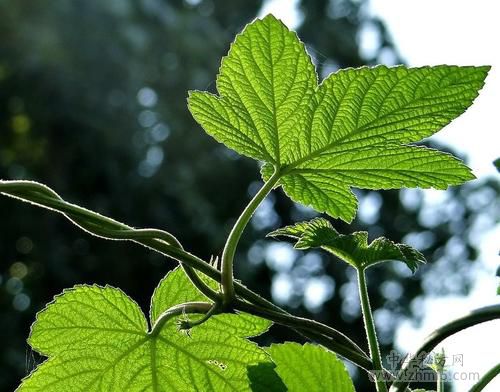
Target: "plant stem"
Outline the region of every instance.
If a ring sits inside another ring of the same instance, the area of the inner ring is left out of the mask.
[[[387,392],[387,387],[384,378],[383,369],[379,346],[374,322],[370,304],[365,276],[365,270],[362,268],[358,268],[357,271],[359,292],[364,322],[369,348],[371,358],[373,362],[376,387],[378,392]]]
[[[132,241],[178,261],[181,265],[196,269],[216,281],[221,281],[221,272],[196,256],[186,251],[178,245],[178,241],[170,234],[161,230],[151,229],[136,229],[87,209],[64,201],[58,194],[46,186],[35,182],[25,181],[0,181],[0,193],[62,214],[73,223],[88,233],[105,239],[124,240]],[[291,315],[276,305],[248,289],[239,282],[234,283],[236,293],[248,302],[265,309],[284,315],[288,321],[282,323],[292,328],[299,322],[302,326],[302,334],[310,339],[311,334],[308,330],[312,331],[316,330],[314,337],[320,333],[337,340],[340,332],[316,321],[299,318]],[[351,341],[345,341],[346,347],[359,352],[366,356],[362,350]],[[199,288],[207,297],[219,300],[217,293],[213,292],[207,292],[206,288]]]
[[[0,193],[23,201],[27,201],[35,205],[55,211],[63,214],[74,224],[83,230],[93,235],[106,239],[125,240],[129,240],[141,243],[140,240],[154,238],[159,242],[163,242],[169,245],[183,250],[182,246],[175,236],[165,231],[156,229],[136,229],[110,218],[77,205],[72,204],[65,201],[54,191],[45,185],[31,181],[4,181],[0,180]],[[219,299],[219,294],[213,290],[201,280],[192,267],[181,262],[181,266],[188,277],[197,289],[209,298],[215,301]]]
[[[199,319],[194,321],[188,320],[182,322],[179,327],[182,330],[187,330],[191,329],[196,326],[198,326],[204,323],[209,320],[212,316],[218,314],[220,311],[220,306],[218,303],[214,303],[211,308],[207,311],[203,317]]]
[[[327,336],[336,342],[339,346],[348,347],[350,351],[354,352],[363,356],[367,356],[364,352],[356,343],[340,332],[333,328],[315,321],[267,309],[262,308],[253,304],[248,303],[239,299],[235,299],[235,308],[244,312],[258,316],[289,327],[316,332]]]
[[[395,382],[391,385],[390,392],[400,392],[405,391],[411,381],[413,380],[416,373],[425,359],[428,353],[441,342],[448,337],[460,331],[484,322],[496,319],[500,319],[500,305],[491,305],[473,311],[468,315],[455,320],[439,328],[426,337],[425,341],[411,358],[398,373]]]
[[[178,261],[183,266],[194,268],[209,277],[217,281],[221,281],[221,272],[216,269],[206,262],[177,245],[177,240],[169,233],[154,229],[136,229],[82,207],[66,202],[55,192],[44,185],[35,182],[25,181],[0,181],[0,193],[62,214],[73,223],[88,233],[105,239],[124,240],[132,241]],[[284,315],[288,322],[282,323],[292,328],[299,323],[304,327],[301,333],[305,336],[314,340],[311,336],[320,334],[337,339],[339,332],[332,328],[312,320],[302,319],[291,315],[276,305],[248,289],[239,282],[234,283],[236,293],[248,302],[265,309]],[[365,353],[354,343],[346,341],[346,347],[359,352],[369,360]],[[217,293],[213,292],[206,292],[206,289],[199,288],[207,297],[219,300]],[[307,330],[312,331],[316,330],[321,332],[312,333]]]
[[[127,241],[132,241],[168,257],[175,259],[183,266],[194,268],[209,277],[217,281],[221,281],[221,272],[206,262],[176,245],[176,242],[169,233],[160,230],[150,229],[136,229],[82,207],[66,202],[56,193],[46,186],[35,182],[25,181],[0,181],[0,193],[62,214],[73,223],[88,233],[102,238]],[[281,315],[281,323],[295,330],[306,338],[324,345],[333,351],[341,350],[346,358],[362,368],[369,369],[373,367],[369,358],[356,344],[349,340],[342,342],[337,341],[340,332],[319,322],[300,318],[290,314],[278,306],[262,297],[238,282],[234,282],[235,291],[244,300],[258,308],[271,311],[276,315]],[[357,352],[362,356],[353,355]],[[216,292],[214,298],[218,297]]]
[[[437,371],[437,392],[444,392],[444,387],[443,372],[441,371]]]
[[[471,388],[469,392],[478,392],[482,391],[489,382],[498,375],[500,374],[500,363],[499,363],[487,372],[475,385]]]
[[[193,285],[204,295],[211,300],[218,303],[221,299],[220,294],[215,291],[204,282],[200,277],[195,269],[191,267],[184,263],[180,263],[180,264],[184,271],[187,276]]]
[[[437,353],[434,355],[433,362],[429,367],[434,370],[437,376],[437,392],[444,392],[444,380],[443,375],[445,371],[446,359],[444,348],[443,348],[441,352],[442,353]]]
[[[252,199],[239,217],[232,229],[227,239],[222,255],[222,275],[221,282],[223,294],[223,305],[229,307],[235,297],[233,269],[233,261],[237,246],[244,230],[250,220],[256,209],[277,183],[280,177],[280,173],[277,169],[273,174]]]

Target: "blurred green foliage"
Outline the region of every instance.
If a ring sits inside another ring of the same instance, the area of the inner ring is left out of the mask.
[[[188,113],[185,98],[189,89],[215,90],[214,81],[220,57],[226,53],[233,36],[262,9],[262,1],[185,0],[98,1],[92,0],[37,2],[26,0],[4,0],[0,4],[0,177],[4,179],[33,179],[46,183],[68,200],[109,215],[135,226],[163,227],[179,237],[187,249],[205,258],[219,253],[230,228],[259,182],[258,168],[251,160],[237,156],[203,133]],[[36,312],[64,288],[82,282],[120,286],[146,310],[154,286],[175,263],[127,243],[108,242],[87,236],[57,216],[2,197],[0,203],[0,324],[2,347],[0,354],[0,390],[12,390],[40,358],[29,352],[25,341]],[[419,191],[358,192],[362,202],[359,217],[351,226],[336,222],[336,228],[343,232],[368,229],[371,237],[384,235],[395,241],[407,240],[424,252],[430,263],[412,278],[396,264],[373,268],[368,276],[383,349],[391,347],[398,316],[421,317],[420,296],[424,293],[466,292],[473,278],[471,261],[477,259],[477,236],[498,219],[499,212],[492,207],[500,191],[498,183],[482,181],[446,192],[442,204],[423,209],[423,196]],[[341,263],[333,263],[321,252],[298,253],[288,244],[262,239],[273,228],[313,217],[312,211],[296,206],[278,191],[266,199],[245,235],[236,264],[236,275],[253,289],[286,305],[299,315],[308,315],[355,335],[360,343],[365,341],[353,274]],[[299,15],[298,34],[305,42],[322,76],[341,67],[401,62],[381,21],[370,16],[363,0],[305,0],[297,3]],[[300,338],[275,326],[265,342]],[[367,33],[376,44],[369,50],[360,50],[360,41]],[[358,384],[359,390],[370,390],[371,386]]]

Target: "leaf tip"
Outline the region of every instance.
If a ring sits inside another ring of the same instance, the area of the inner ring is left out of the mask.
[[[497,158],[497,159],[493,161],[493,165],[494,165],[498,172],[500,172],[500,158]]]
[[[477,68],[481,70],[487,74],[488,74],[492,67],[491,65],[485,65],[477,67]]]
[[[282,20],[278,18],[273,14],[269,13],[260,19],[256,19],[256,21],[260,21],[260,22],[269,24],[272,27],[274,25],[278,27],[283,28],[287,30],[290,30]]]
[[[464,177],[465,177],[465,181],[469,181],[477,179],[477,176],[473,173],[472,169],[471,169],[467,167],[468,169]]]
[[[275,17],[272,13],[269,13],[267,14],[259,20],[266,21],[279,21],[279,19]]]
[[[206,93],[205,92],[198,90],[194,89],[196,90],[188,90],[188,93],[186,99],[189,105],[190,100],[191,100],[195,97],[204,93]]]

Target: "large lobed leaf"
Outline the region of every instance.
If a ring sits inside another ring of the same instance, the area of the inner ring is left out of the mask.
[[[32,328],[29,343],[33,349],[49,358],[22,381],[19,391],[198,391],[250,391],[247,367],[269,362],[268,355],[255,344],[245,338],[263,333],[270,325],[268,321],[244,314],[227,314],[214,316],[205,323],[193,329],[190,336],[177,330],[175,319],[168,321],[157,337],[148,334],[147,321],[138,305],[120,290],[112,287],[86,286],[76,286],[60,295],[39,314]],[[195,290],[181,270],[177,268],[163,279],[153,295],[151,310],[151,323],[155,322],[163,311],[175,304],[186,301],[202,301],[207,299]]]
[[[338,233],[332,226],[330,222],[322,218],[316,218],[308,222],[302,222],[276,230],[268,234],[270,237],[278,237],[283,236],[291,238],[296,241],[295,248],[300,249],[305,249],[319,247],[333,254],[354,267],[358,269],[363,269],[381,262],[395,260],[403,262],[410,268],[412,272],[415,272],[419,265],[425,263],[425,258],[419,251],[405,244],[397,244],[384,237],[380,237],[368,244],[368,233],[364,231],[345,235]]]
[[[350,222],[356,213],[357,201],[350,188],[387,189],[405,187],[415,187],[443,189],[450,185],[457,185],[474,178],[469,169],[457,159],[448,154],[422,147],[407,145],[432,135],[462,113],[469,107],[483,85],[489,67],[449,66],[410,68],[402,66],[347,69],[331,74],[318,87],[316,70],[298,37],[271,15],[250,24],[239,34],[222,62],[217,80],[218,95],[197,91],[190,92],[188,102],[193,118],[215,139],[240,153],[265,162],[262,173],[265,180],[276,170],[280,173],[280,184],[291,199]]]

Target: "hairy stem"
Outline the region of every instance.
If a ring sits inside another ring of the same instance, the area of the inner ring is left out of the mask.
[[[358,281],[358,285],[364,322],[369,348],[371,358],[373,362],[376,387],[378,392],[387,392],[387,387],[385,381],[384,382],[383,368],[376,331],[369,299],[365,275],[365,271],[362,267],[357,269]]]
[[[135,242],[166,256],[176,259],[182,266],[188,266],[197,270],[217,281],[221,281],[221,272],[196,256],[177,246],[175,237],[170,234],[160,230],[148,229],[134,229],[117,221],[81,207],[64,201],[53,191],[44,185],[28,181],[0,181],[0,193],[62,214],[73,223],[89,233],[102,238]],[[339,344],[336,340],[341,333],[330,327],[312,320],[308,320],[293,316],[271,302],[265,299],[238,282],[234,282],[235,292],[243,299],[257,306],[285,316],[282,320],[282,324],[296,330],[305,337],[323,344],[321,340],[329,343],[327,347],[334,351],[338,348],[345,351],[344,357],[363,368],[372,368],[371,361],[359,347],[353,343],[348,341]],[[218,294],[206,285],[199,290],[209,297],[218,298]],[[364,359],[360,360],[349,352],[360,352]],[[302,324],[302,329],[297,328],[297,323]],[[307,324],[307,328],[303,327]]]
[[[373,363],[363,350],[347,337],[340,332],[328,326],[312,320],[291,315],[287,313],[274,311],[267,309],[236,299],[235,304],[235,309],[270,320],[276,323],[287,327],[293,330],[300,335],[323,346],[328,349],[342,356],[357,366],[365,370],[374,376],[373,371]],[[392,373],[384,369],[385,378],[392,381],[395,377]]]
[[[165,324],[174,317],[179,315],[192,313],[205,314],[209,312],[212,308],[213,304],[205,302],[187,302],[182,304],[176,305],[168,309],[161,314],[158,318],[155,323],[152,327],[149,335],[153,337],[157,336],[161,331]]]
[[[276,170],[272,176],[265,183],[252,199],[239,217],[232,229],[227,239],[222,255],[222,275],[221,282],[223,294],[223,305],[230,305],[235,297],[233,266],[234,257],[238,243],[245,228],[250,220],[256,209],[277,183],[280,177],[280,173]]]
[[[291,328],[301,335],[313,341],[315,341],[323,345],[327,348],[343,356],[356,365],[370,372],[373,366],[372,362],[368,356],[353,342],[347,337],[336,330],[323,324],[311,320],[298,317],[261,308],[252,304],[236,299],[235,302],[235,309],[257,316],[267,319],[281,325]],[[332,329],[335,333],[331,333]]]
[[[64,201],[57,193],[48,187],[42,184],[30,181],[0,181],[0,193],[29,203],[61,213],[68,218],[71,222],[85,231],[91,234],[102,238],[116,240],[129,240],[141,243],[140,240],[152,238],[183,250],[182,246],[175,236],[165,231],[156,229],[135,229],[129,226],[90,210]],[[214,300],[220,296],[202,281],[191,266],[181,263],[182,268],[195,287],[209,298]]]
[[[183,268],[185,273],[191,282],[201,293],[214,302],[219,303],[221,299],[220,295],[206,284],[200,277],[194,268],[190,267],[184,263],[180,263],[181,267]]]
[[[349,347],[351,351],[366,356],[364,352],[356,343],[340,332],[333,328],[315,321],[262,308],[236,298],[234,305],[235,309],[258,316],[289,327],[317,332],[329,337],[345,347]]]
[[[481,378],[477,383],[473,385],[469,392],[479,392],[483,390],[489,382],[491,382],[496,376],[500,374],[500,363],[499,363],[491,369],[485,374]]]
[[[424,342],[416,352],[398,373],[396,380],[391,386],[390,392],[400,392],[405,390],[413,379],[426,357],[438,344],[451,335],[478,324],[496,319],[500,319],[500,305],[493,305],[474,310],[468,315],[448,323],[431,333],[424,341]]]

